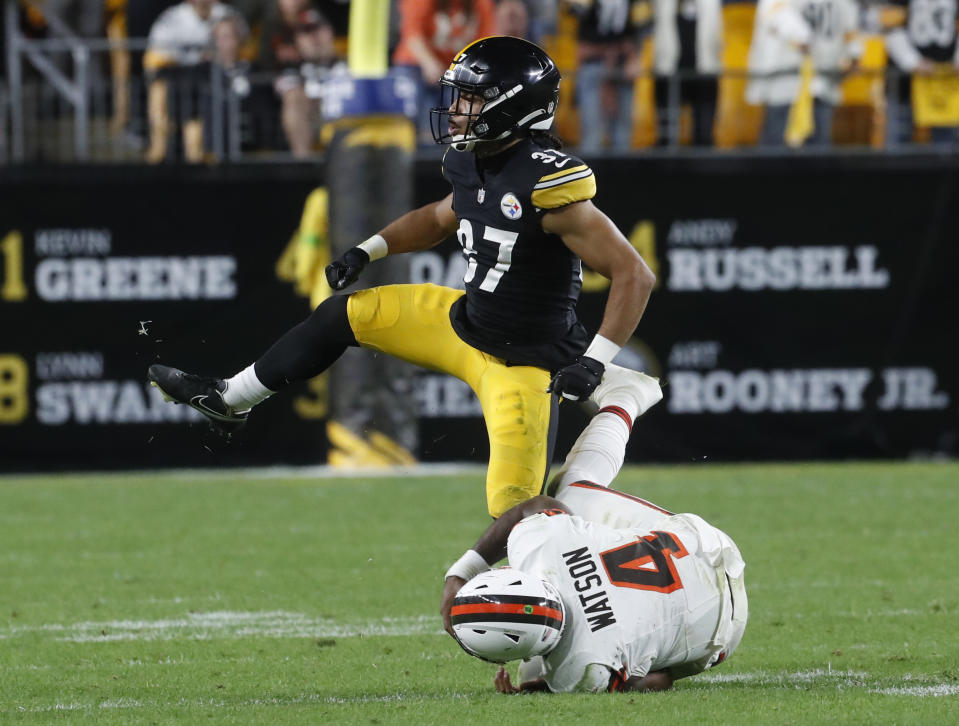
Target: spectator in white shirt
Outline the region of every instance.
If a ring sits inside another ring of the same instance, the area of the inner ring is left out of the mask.
[[[183,135],[183,154],[187,161],[198,162],[204,158],[203,125],[204,94],[209,94],[210,65],[213,55],[213,28],[220,20],[236,15],[230,6],[211,0],[186,0],[162,12],[150,29],[148,44],[143,63],[149,81],[148,110],[150,125],[150,145],[146,159],[155,164],[168,156],[171,125],[170,105],[173,100]]]
[[[746,96],[747,102],[765,106],[765,119],[759,143],[765,146],[783,146],[790,106],[796,101],[801,85],[801,66],[807,56],[811,58],[813,71],[810,87],[813,103],[814,130],[807,140],[808,144],[829,144],[834,108],[840,99],[840,84],[844,75],[854,69],[862,53],[862,46],[859,34],[859,11],[855,0],[759,0],[748,64],[750,75]]]

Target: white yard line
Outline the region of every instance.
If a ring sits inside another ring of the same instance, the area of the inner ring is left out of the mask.
[[[281,638],[316,638],[331,637],[441,635],[443,631],[438,615],[427,615],[352,622],[342,622],[285,611],[257,612],[214,611],[205,613],[191,613],[183,617],[153,620],[122,620],[27,626],[16,625],[0,631],[0,638],[11,638],[24,633],[49,632],[57,640],[71,642],[154,641],[179,639],[202,640],[248,637]]]
[[[935,684],[937,685],[924,686],[894,687],[870,690],[870,693],[899,696],[933,697],[952,696],[959,695],[959,685],[955,684]]]
[[[696,682],[727,683],[743,683],[773,686],[788,686],[792,684],[816,684],[825,685],[834,684],[836,688],[845,690],[852,688],[867,689],[870,694],[922,697],[939,697],[959,694],[959,685],[951,683],[928,683],[924,685],[898,686],[881,688],[876,685],[875,679],[866,672],[837,670],[827,668],[787,673],[765,671],[737,673],[708,672],[696,677]],[[926,679],[912,675],[905,675],[902,680],[909,681]]]
[[[832,681],[841,680],[862,681],[870,676],[865,672],[832,670],[827,668],[788,673],[763,671],[738,673],[724,673],[720,670],[705,673],[697,677],[698,680],[721,683],[752,683],[774,685],[780,685],[796,683],[808,684],[817,681]]]

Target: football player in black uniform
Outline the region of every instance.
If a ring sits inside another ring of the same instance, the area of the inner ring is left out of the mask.
[[[200,377],[161,365],[150,366],[149,378],[169,399],[196,407],[223,430],[241,426],[252,407],[290,382],[306,380],[328,368],[348,346],[360,346],[392,354],[410,362],[454,375],[468,383],[482,404],[490,445],[486,504],[494,517],[541,491],[550,460],[557,398],[586,399],[601,381],[605,367],[630,337],[644,312],[655,275],[610,220],[590,202],[596,187],[591,169],[579,159],[559,151],[557,140],[547,134],[556,107],[561,77],[555,64],[539,47],[522,39],[498,36],[477,40],[458,54],[440,81],[445,103],[432,111],[435,140],[450,147],[443,160],[443,173],[454,189],[446,198],[403,215],[329,265],[326,271],[331,287],[340,291],[356,280],[366,265],[387,255],[429,249],[455,233],[468,262],[464,291],[429,284],[381,286],[327,299],[307,319],[286,333],[256,362],[228,380]],[[581,286],[581,260],[612,281],[602,323],[592,340],[576,317],[575,306]]]

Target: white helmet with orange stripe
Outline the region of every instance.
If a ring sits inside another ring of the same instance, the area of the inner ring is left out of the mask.
[[[469,653],[484,660],[499,663],[545,655],[559,642],[565,623],[564,605],[555,587],[551,584],[515,569],[506,567],[485,572],[469,580],[459,591],[453,601],[450,615],[453,632],[460,645]]]

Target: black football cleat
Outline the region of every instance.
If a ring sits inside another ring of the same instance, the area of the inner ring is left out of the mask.
[[[198,411],[208,418],[214,431],[228,438],[245,424],[249,415],[250,409],[238,411],[227,405],[223,399],[222,394],[226,389],[226,382],[220,379],[195,375],[165,365],[153,364],[148,370],[148,379],[152,385],[158,388],[165,400],[178,404],[186,404]]]

